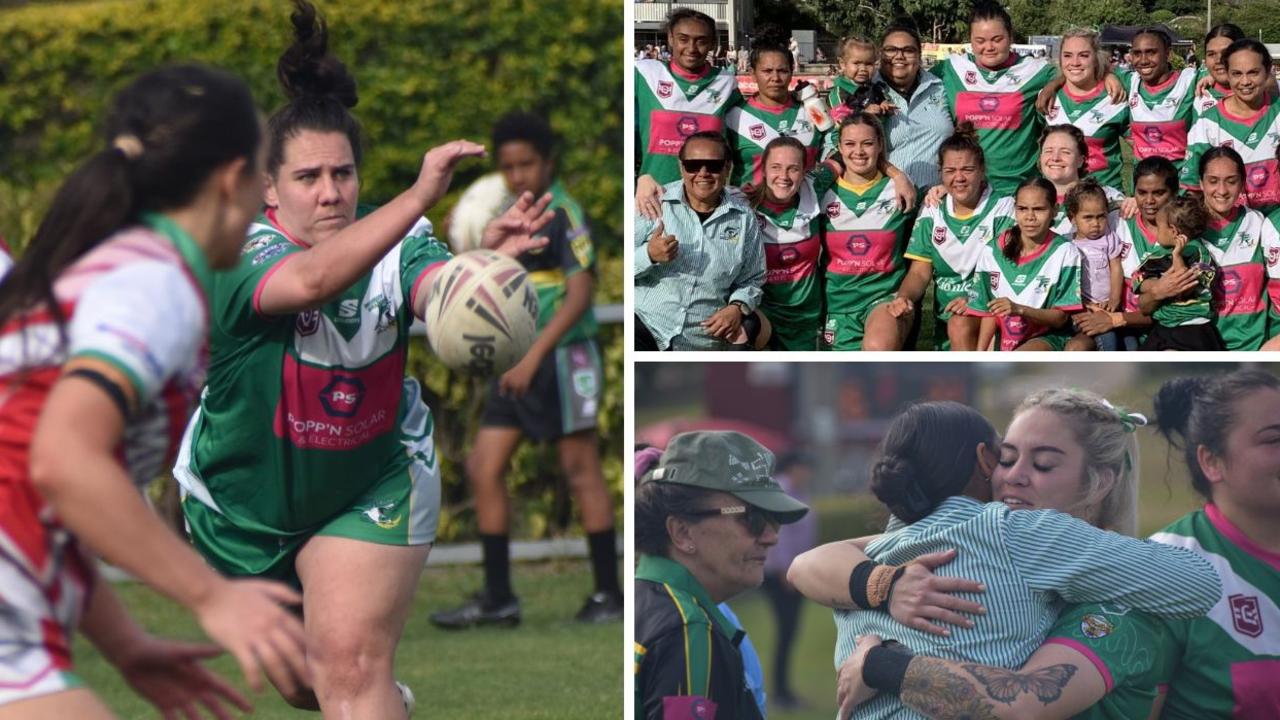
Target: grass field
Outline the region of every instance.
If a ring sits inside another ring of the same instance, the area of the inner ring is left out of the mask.
[[[409,622],[397,655],[397,676],[414,690],[418,705],[416,717],[434,720],[474,720],[480,718],[576,719],[621,718],[623,705],[622,623],[589,626],[571,620],[592,588],[590,571],[582,560],[516,564],[513,581],[523,602],[524,620],[519,629],[483,629],[453,633],[438,630],[428,623],[429,613],[455,605],[479,586],[479,567],[429,568],[423,575]],[[133,694],[109,665],[81,638],[76,647],[76,667],[81,676],[124,719],[157,717],[153,709]],[[151,632],[191,639],[200,637],[192,617],[181,608],[138,584],[117,585],[128,607]],[[317,713],[296,712],[269,690],[254,698],[255,718],[319,717]],[[245,691],[231,660],[223,656],[212,663],[215,669]]]

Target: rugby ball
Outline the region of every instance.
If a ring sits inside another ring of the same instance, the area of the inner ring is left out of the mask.
[[[513,366],[525,355],[536,336],[539,307],[538,299],[524,267],[510,257],[488,250],[474,250],[456,256],[435,273],[424,318],[429,344],[438,358],[451,369],[477,375],[490,375],[504,372]]]

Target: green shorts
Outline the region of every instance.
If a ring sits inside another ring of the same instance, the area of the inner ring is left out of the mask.
[[[802,351],[812,351],[818,349],[821,328],[820,320],[816,318],[803,321],[794,322],[783,318],[776,319],[770,318],[772,333],[768,346],[769,350]]]
[[[425,405],[419,401],[401,420],[401,441],[409,458],[407,466],[397,461],[397,469],[386,473],[346,508],[327,519],[314,528],[298,532],[275,531],[258,527],[247,528],[184,491],[182,506],[193,545],[209,564],[224,575],[235,577],[259,577],[278,580],[300,588],[295,566],[297,554],[310,538],[318,535],[341,537],[378,544],[409,546],[433,543],[438,523],[441,497],[439,466],[432,437],[433,420]]]
[[[1049,344],[1052,351],[1064,351],[1068,342],[1072,339],[1073,335],[1056,331],[1052,331],[1046,334],[1029,339],[1022,344],[1036,340],[1042,340]]]
[[[894,294],[889,294],[871,302],[862,310],[851,313],[828,313],[821,337],[820,350],[861,350],[867,320],[872,312],[880,305],[892,301]]]

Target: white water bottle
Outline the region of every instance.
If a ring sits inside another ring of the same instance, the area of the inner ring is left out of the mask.
[[[820,131],[825,132],[834,127],[834,123],[828,111],[827,105],[812,84],[808,84],[799,90],[799,98],[805,109],[811,122]]]

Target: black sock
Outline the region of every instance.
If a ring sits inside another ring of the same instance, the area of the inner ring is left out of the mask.
[[[620,595],[621,591],[618,578],[618,564],[615,531],[612,527],[605,530],[588,534],[588,544],[597,592],[608,592]]]
[[[481,534],[485,580],[485,594],[489,603],[496,605],[510,600],[513,594],[510,582],[510,565],[509,536]]]

